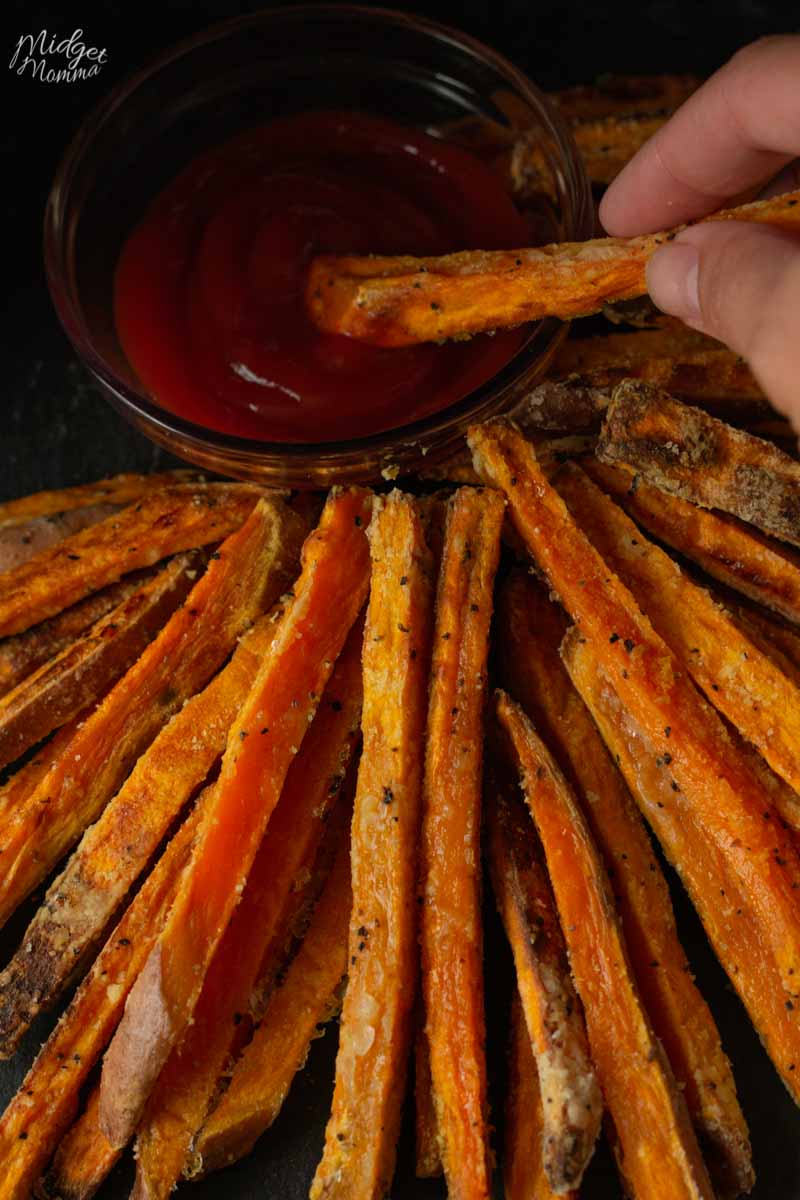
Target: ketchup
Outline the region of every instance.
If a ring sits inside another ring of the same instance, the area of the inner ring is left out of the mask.
[[[210,429],[254,439],[293,442],[315,442],[356,438],[408,424],[452,404],[495,374],[518,350],[524,335],[516,330],[462,342],[384,350],[315,329],[304,307],[304,285],[308,262],[318,253],[440,254],[467,248],[498,249],[526,242],[526,225],[492,170],[463,150],[392,122],[352,113],[316,112],[271,121],[193,160],[154,201],[124,245],[115,277],[115,317],[121,345],[142,384],[161,407]]]

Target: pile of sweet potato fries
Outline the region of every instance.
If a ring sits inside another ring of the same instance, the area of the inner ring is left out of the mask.
[[[749,369],[724,347],[669,320],[645,315],[649,328],[567,340],[542,383],[511,418],[473,427],[466,447],[405,490],[334,489],[317,504],[243,483],[208,483],[186,472],[118,478],[0,504],[0,918],[31,903],[29,927],[0,973],[0,1056],[10,1058],[36,1017],[81,982],[0,1120],[0,1200],[90,1198],[129,1145],[135,1150],[137,1200],[165,1200],[179,1180],[197,1178],[243,1158],[274,1121],[320,1027],[339,1014],[339,1042],[330,1118],[310,1196],[315,1200],[380,1200],[390,1193],[408,1070],[413,1068],[418,1176],[444,1175],[453,1200],[487,1200],[497,1154],[508,1200],[576,1196],[603,1125],[627,1192],[638,1200],[711,1200],[746,1193],[754,1183],[749,1136],[719,1032],[684,955],[655,841],[678,873],[710,942],[790,1094],[800,1098],[800,466]],[[508,1080],[503,1147],[494,1147],[487,1093],[481,900],[485,868],[512,953],[517,985],[508,1016]],[[583,90],[561,99],[591,116],[606,93]],[[675,103],[691,82],[662,81]],[[625,116],[639,85],[613,98]]]

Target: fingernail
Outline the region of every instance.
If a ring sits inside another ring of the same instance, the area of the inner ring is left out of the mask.
[[[650,295],[657,307],[668,314],[677,316],[689,323],[699,322],[701,318],[699,295],[699,252],[693,245],[676,241],[659,249],[647,265],[647,284]]]

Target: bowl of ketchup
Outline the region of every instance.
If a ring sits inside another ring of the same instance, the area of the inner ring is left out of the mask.
[[[592,231],[589,187],[567,128],[530,81],[500,56],[464,35],[415,17],[376,9],[315,5],[273,10],[220,25],[171,50],[115,90],[83,125],[61,164],[45,214],[45,260],[55,308],[77,351],[109,400],[143,432],[181,457],[213,470],[284,486],[319,486],[405,474],[453,449],[469,423],[510,409],[541,376],[564,330],[548,320],[462,342],[384,349],[316,329],[303,299],[308,265],[320,253],[437,255],[468,248],[505,249],[559,239],[580,240]],[[535,138],[548,176],[527,196],[509,166],[515,138]]]

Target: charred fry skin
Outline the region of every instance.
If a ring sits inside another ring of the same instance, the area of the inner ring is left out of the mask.
[[[774,955],[764,952],[764,934],[748,893],[687,805],[676,806],[670,784],[657,762],[654,745],[623,707],[602,666],[594,642],[572,632],[561,650],[575,687],[581,694],[644,815],[655,832],[666,855],[678,871],[700,917],[711,944],[740,997],[765,1048],[794,1100],[800,1102],[797,1064],[800,1060],[800,1028],[796,1004],[788,1000]]]
[[[86,635],[31,675],[0,699],[0,766],[5,766],[67,721],[99,699],[142,652],[148,643],[186,596],[204,564],[201,555],[189,553],[174,557],[162,570],[96,624]]]
[[[754,1180],[747,1127],[738,1102],[731,1068],[722,1048],[714,1019],[692,976],[678,935],[667,883],[656,860],[640,814],[591,717],[562,664],[558,648],[569,626],[566,616],[541,584],[519,571],[511,576],[501,592],[499,649],[503,681],[531,717],[575,791],[611,880],[635,977],[657,1036],[661,1041],[683,1093],[700,1142],[709,1159],[710,1169],[722,1196],[749,1191]]]
[[[291,532],[299,520],[277,501],[260,500],[243,526],[223,543],[204,575],[196,582],[183,607],[177,610],[146,650],[79,727],[34,791],[13,812],[0,815],[3,873],[0,883],[0,920],[5,920],[26,895],[44,878],[100,812],[128,775],[132,765],[183,702],[205,685],[249,625],[282,590],[293,568],[297,539]]]
[[[369,532],[372,567],[370,598],[364,635],[362,749],[354,809],[351,850],[353,900],[347,964],[348,980],[343,1003],[333,1100],[323,1153],[311,1190],[312,1200],[381,1200],[391,1189],[417,982],[417,849],[420,825],[426,693],[432,622],[431,562],[419,507],[413,499],[395,491],[377,505]]]
[[[190,1029],[161,1072],[138,1130],[136,1146],[138,1196],[152,1200],[168,1196],[184,1171],[191,1170],[190,1147],[212,1104],[228,1059],[246,1038],[244,1031],[263,1015],[254,1002],[257,992],[272,982],[273,962],[282,958],[312,879],[318,850],[333,806],[341,803],[345,771],[357,742],[361,700],[360,668],[363,624],[357,621],[338,660],[317,713],[288,772],[282,794],[257,853],[241,901],[233,915],[209,969]],[[230,1117],[230,1154],[237,1143],[238,1111],[232,1098],[214,1121],[216,1146],[222,1156]],[[349,812],[344,812],[341,827],[349,832]]]
[[[369,518],[371,494],[355,489],[332,492],[318,526],[304,543],[301,574],[275,629],[274,639],[229,735],[220,773],[193,855],[167,920],[127,1001],[124,1017],[105,1056],[101,1084],[101,1128],[113,1146],[124,1145],[132,1134],[162,1067],[189,1025],[210,962],[243,889],[264,831],[280,794],[288,768],[300,745],[343,644],[366,597],[368,558],[364,529]]]
[[[647,539],[629,517],[587,477],[576,464],[563,464],[552,481],[577,522],[606,563],[617,573],[682,665],[711,702],[759,751],[775,772],[793,788],[779,812],[793,828],[800,829],[800,755],[800,694],[795,684],[746,634],[707,591],[692,581],[666,553]]]
[[[79,1092],[121,1016],[125,1000],[141,968],[175,897],[182,870],[189,859],[205,796],[180,828],[156,867],[116,927],[60,1021],[38,1055],[21,1086],[0,1120],[0,1159],[3,1165],[0,1187],[1,1200],[28,1200],[33,1186],[76,1111]]]
[[[765,811],[772,813],[772,796],[758,770],[729,734],[717,713],[702,697],[628,591],[589,542],[541,471],[532,447],[513,426],[497,421],[471,429],[469,437],[478,474],[506,491],[512,523],[585,637],[602,649],[604,667],[622,702],[653,743],[677,805],[689,807],[727,862],[732,875],[748,893],[750,905],[760,924],[766,951],[773,955],[787,996],[794,1005],[800,968],[800,934],[798,888],[800,869],[794,839],[779,821],[764,818]]]
[[[161,489],[99,523],[70,536],[0,577],[0,637],[19,633],[77,603],[92,592],[115,582],[128,571],[152,565],[171,554],[222,540],[243,524],[264,492],[252,485],[236,484],[182,485]]]
[[[489,835],[489,862],[495,897],[514,956],[518,989],[536,1065],[535,1075],[547,1100],[540,1115],[542,1168],[551,1189],[561,1195],[578,1186],[594,1150],[604,1107],[589,1053],[582,1011],[575,995],[553,895],[530,826],[530,820],[518,798],[491,771],[486,779]]]
[[[584,1007],[592,1055],[613,1126],[618,1166],[631,1194],[640,1200],[687,1197],[713,1199],[714,1193],[683,1101],[660,1043],[653,1032],[634,981],[605,870],[585,822],[568,785],[520,708],[503,693],[497,694],[496,713],[519,771],[521,786],[542,841],[576,985]]]
[[[710,576],[778,614],[794,624],[800,625],[800,556],[797,552],[770,539],[735,518],[704,509],[652,486],[639,475],[587,458],[582,465],[591,478],[623,505],[636,522],[659,539],[699,565]]]
[[[377,345],[397,346],[456,338],[552,316],[566,319],[598,312],[607,301],[633,298],[646,292],[645,268],[656,249],[678,231],[673,231],[627,239],[609,239],[507,251],[467,251],[437,258],[320,256],[311,263],[307,288],[307,304],[313,320],[325,331],[345,334]],[[800,229],[800,192],[792,194],[719,212],[705,220],[737,219],[768,223],[778,229]]]
[[[601,461],[640,472],[647,482],[702,507],[722,510],[750,523],[773,536],[800,546],[800,464],[772,444],[729,426],[698,409],[684,405],[657,388],[631,381],[622,383],[615,389],[596,451]]]
[[[485,1074],[480,897],[480,818],[483,722],[493,582],[498,560],[504,503],[498,493],[463,488],[450,500],[439,580],[427,731],[422,858],[422,963],[427,1035],[440,1146],[449,1194],[456,1200],[478,1200],[489,1195],[489,1138]]]
[[[345,837],[298,954],[291,962],[286,977],[275,990],[259,1027],[234,1069],[230,1085],[201,1133],[196,1146],[192,1174],[205,1174],[239,1160],[251,1150],[258,1137],[272,1124],[278,1114],[297,1071],[301,1069],[318,1026],[337,1011],[336,991],[347,969],[348,933],[351,906],[349,848],[349,835]],[[140,1185],[137,1197],[169,1196],[169,1190],[156,1193]],[[141,1157],[136,1170],[142,1175]]]

